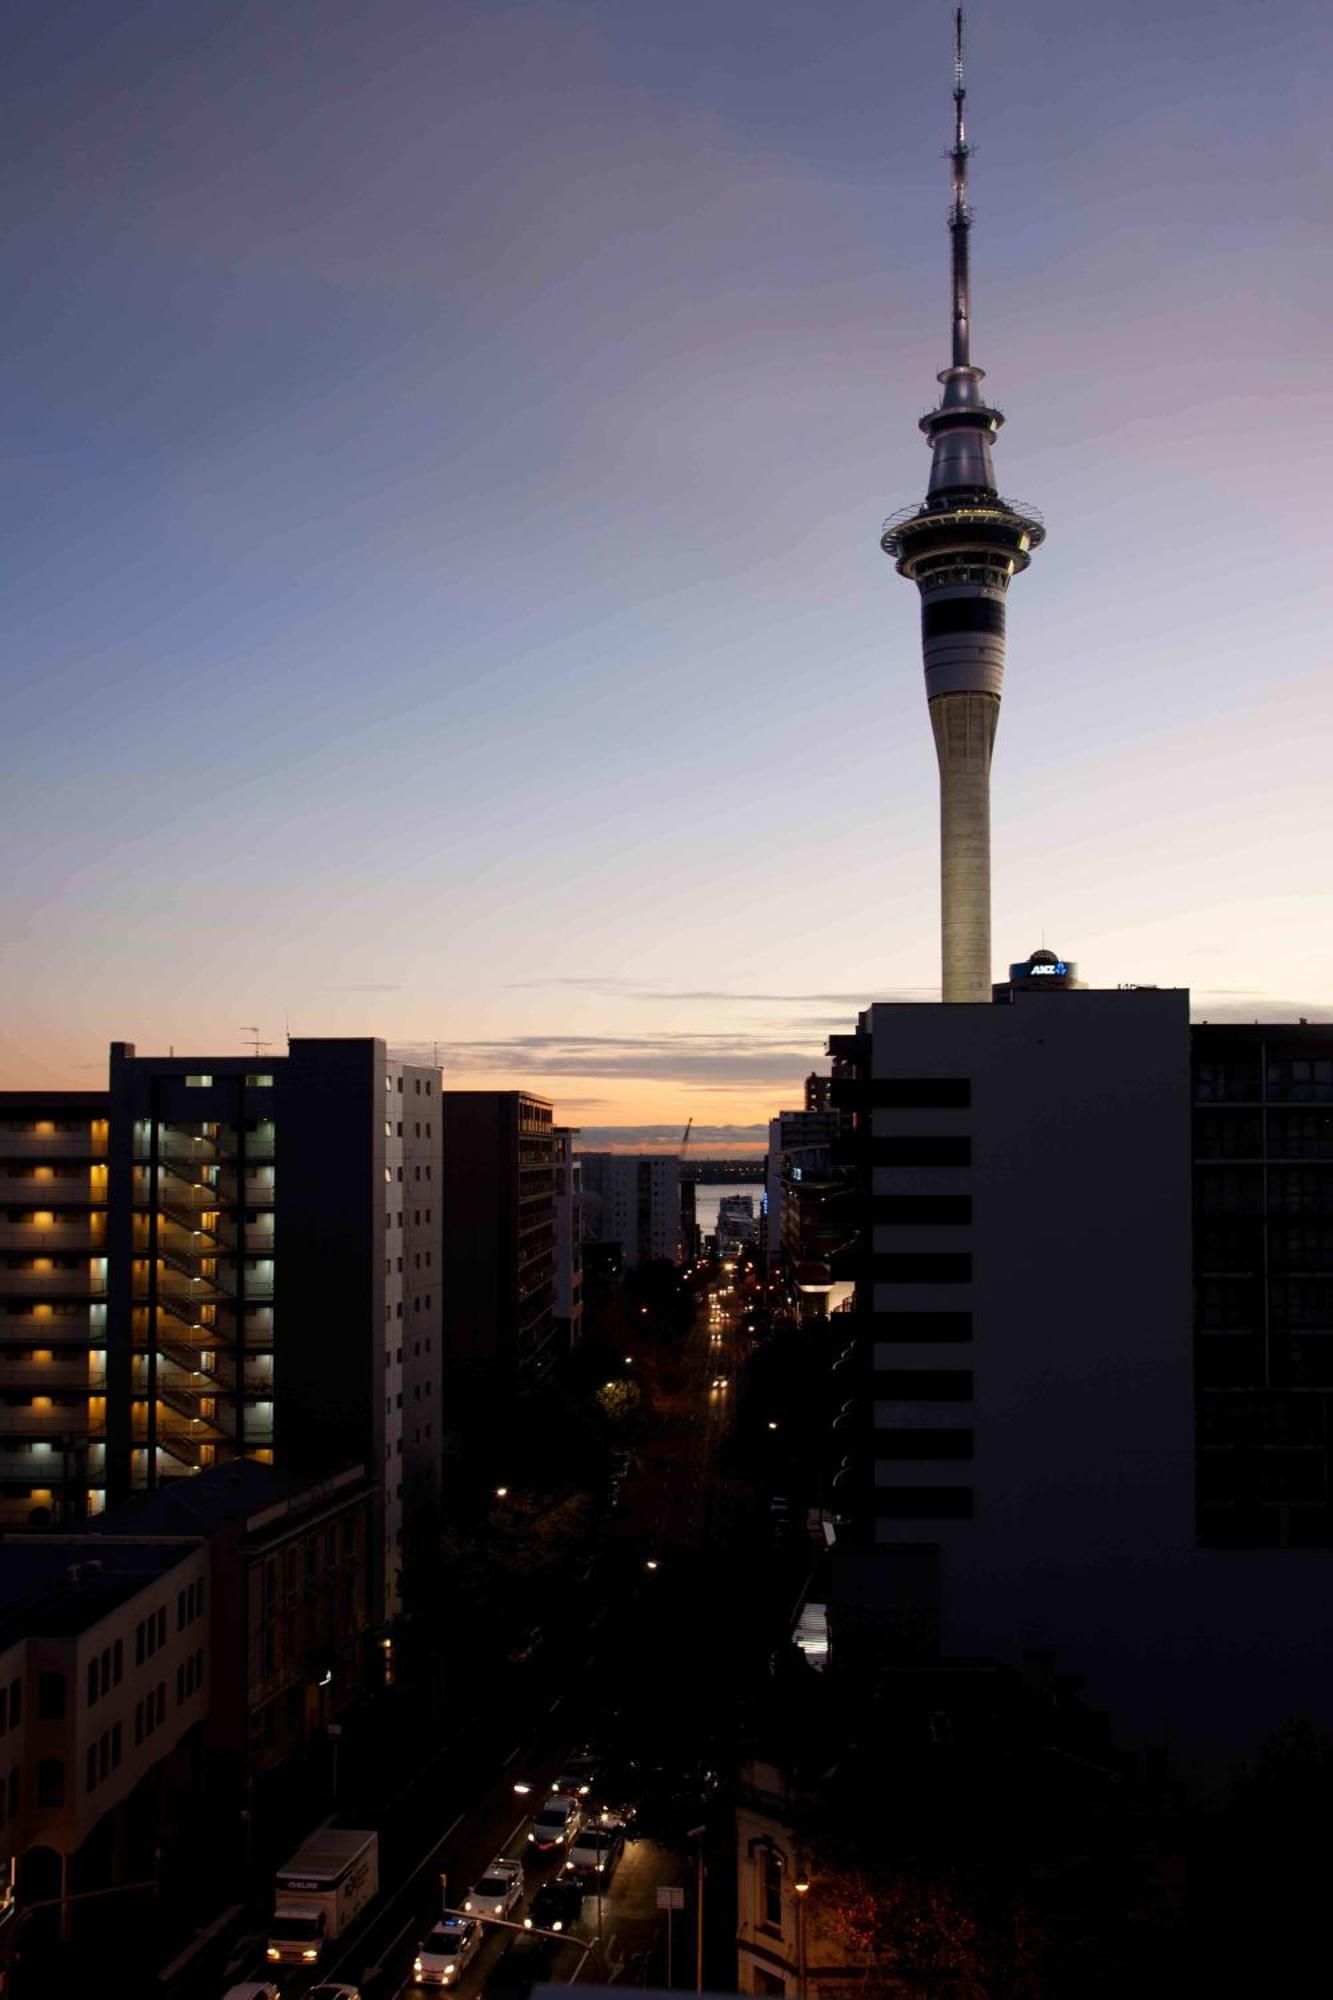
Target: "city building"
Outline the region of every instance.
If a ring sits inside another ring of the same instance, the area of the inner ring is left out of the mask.
[[[356,1466],[315,1484],[256,1461],[236,1460],[187,1481],[173,1480],[113,1511],[83,1543],[83,1556],[97,1556],[105,1536],[144,1542],[197,1537],[205,1551],[212,1619],[209,1637],[210,1689],[204,1736],[209,1794],[251,1811],[274,1775],[331,1757],[330,1727],[357,1696],[384,1681],[376,1629],[379,1615],[370,1586],[374,1525],[373,1482]]]
[[[582,1160],[572,1149],[577,1133],[569,1127],[554,1127],[553,1132],[555,1150],[554,1165],[556,1256],[554,1309],[557,1341],[562,1351],[570,1351],[579,1343],[582,1327],[583,1304],[582,1295],[583,1241]]]
[[[1057,998],[1039,981],[1019,980],[984,1007],[878,1004],[862,1014],[856,1035],[834,1038],[834,1100],[852,1120],[844,1154],[856,1180],[855,1333],[843,1367],[848,1399],[831,1625],[865,1633],[869,1599],[878,1593],[886,1655],[1008,1658],[1046,1650],[1137,1736],[1166,1731],[1202,1755],[1251,1745],[1290,1713],[1333,1722],[1333,1571],[1266,1557],[1256,1539],[1318,1539],[1323,1447],[1303,1446],[1315,1475],[1278,1450],[1271,1476],[1289,1499],[1256,1514],[1245,1452],[1200,1475],[1205,1541],[1230,1533],[1244,1548],[1198,1550],[1195,1515],[1195,1351],[1201,1356],[1200,1423],[1205,1439],[1227,1424],[1273,1433],[1298,1399],[1264,1367],[1252,1284],[1216,1268],[1230,1244],[1201,1232],[1200,1316],[1235,1309],[1234,1324],[1193,1330],[1192,1205],[1250,1198],[1201,1156],[1190,1190],[1191,1096],[1197,1146],[1254,1145],[1257,1107],[1282,1147],[1326,1114],[1289,1093],[1319,1088],[1313,1045],[1265,1045],[1263,1086],[1273,1109],[1205,1094],[1255,1088],[1254,1045],[1192,1042],[1183,990],[1065,988]],[[1309,1268],[1270,1275],[1279,1312],[1316,1311],[1321,1279]],[[1319,1348],[1319,1339],[1269,1322],[1269,1366]],[[1230,1358],[1252,1381],[1232,1410],[1218,1381]]]
[[[5,1536],[0,1545],[0,1683],[4,1727],[0,1735],[0,1851],[9,1857],[7,1878],[27,1904],[153,1873],[153,1848],[171,1829],[173,1795],[196,1786],[211,1688],[212,1610],[207,1550],[199,1538],[174,1536],[151,1540],[47,1534]]]
[[[766,1266],[771,1274],[781,1270],[812,1302],[826,1299],[832,1288],[831,1262],[848,1233],[849,1222],[843,1211],[844,1175],[831,1156],[842,1122],[836,1110],[783,1111],[770,1121],[766,1170]]]
[[[404,1515],[438,1494],[442,1403],[442,1297],[439,1232],[442,1143],[438,1071],[389,1060],[383,1042],[366,1039],[294,1039],[283,1056],[139,1056],[129,1043],[112,1043],[108,1092],[0,1096],[0,1151],[9,1198],[5,1267],[0,1273],[0,1377],[12,1429],[0,1459],[4,1516],[13,1526],[50,1519],[75,1527],[116,1502],[239,1458],[278,1463],[302,1475],[323,1476],[357,1463],[377,1468],[375,1588],[385,1616],[394,1612]]]
[[[549,1373],[558,1353],[555,1301],[557,1246],[556,1195],[556,1144],[551,1103],[521,1091],[444,1091],[444,1195],[441,1218],[445,1281],[445,1346],[448,1365],[496,1372],[522,1390],[532,1389]]]
[[[967,175],[971,149],[965,133],[962,9],[956,11],[952,201],[949,224],[952,256],[952,364],[938,375],[943,391],[939,404],[919,421],[933,456],[927,496],[921,505],[904,509],[885,525],[881,546],[919,590],[926,689],[939,769],[940,791],[943,1000],[950,1003],[985,1001],[991,986],[990,846],[990,764],[998,721],[1004,671],[1006,598],[1010,580],[1027,568],[1046,531],[1033,510],[998,495],[990,448],[1004,418],[982,392],[983,370],[972,365]]]
[[[586,1152],[581,1155],[583,1170],[585,1237],[603,1244],[619,1243],[625,1270],[651,1260],[681,1261],[681,1160],[677,1155],[639,1155]]]
[[[1195,1026],[1192,1032],[1194,1246],[1198,1512],[1199,1538],[1207,1548],[1333,1548],[1333,1026],[1257,1024]]]
[[[0,1417],[0,1527],[78,1523],[105,1502],[106,1464],[108,1094],[104,1091],[0,1092],[0,1386],[5,1391]]]
[[[757,1246],[759,1239],[759,1218],[756,1213],[754,1198],[749,1195],[729,1195],[721,1197],[718,1206],[715,1239],[716,1254],[720,1257],[730,1257],[741,1251]]]

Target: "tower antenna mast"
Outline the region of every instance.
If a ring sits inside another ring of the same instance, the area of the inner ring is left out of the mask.
[[[954,64],[954,98],[955,112],[954,141],[950,155],[952,166],[952,203],[950,221],[952,280],[952,361],[954,367],[967,366],[970,361],[970,275],[969,242],[971,215],[967,200],[967,170],[970,151],[965,128],[964,11],[960,4],[955,11]]]

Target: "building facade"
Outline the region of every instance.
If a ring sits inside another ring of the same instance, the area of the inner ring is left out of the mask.
[[[621,1155],[602,1152],[582,1153],[585,1225],[587,1238],[603,1244],[619,1243],[625,1270],[649,1261],[663,1260],[678,1264],[682,1259],[681,1226],[680,1157],[673,1155]]]
[[[108,1094],[104,1092],[0,1092],[0,1385],[4,1392],[0,1415],[0,1527],[78,1523],[105,1503],[106,1470]]]
[[[572,1148],[577,1133],[570,1128],[554,1127],[554,1166],[556,1257],[554,1308],[557,1340],[563,1352],[577,1347],[582,1331],[582,1254],[583,1234],[582,1161]]]
[[[1196,1025],[1192,1031],[1194,1246],[1198,1517],[1200,1541],[1209,1548],[1333,1548],[1333,1027],[1303,1024]]]
[[[320,1477],[354,1464],[376,1467],[378,1524],[372,1566],[383,1614],[393,1615],[404,1513],[438,1495],[442,1400],[441,1127],[438,1071],[390,1060],[380,1041],[294,1039],[282,1057],[151,1057],[113,1043],[107,1093],[7,1093],[0,1101],[6,1240],[0,1278],[0,1378],[9,1433],[0,1454],[0,1503],[11,1526],[52,1520],[75,1527],[119,1501],[245,1458]]]
[[[874,1626],[876,1591],[889,1653],[1004,1658],[1047,1651],[1137,1736],[1166,1729],[1204,1754],[1251,1742],[1291,1714],[1333,1721],[1333,1611],[1326,1607],[1326,1564],[1300,1572],[1254,1548],[1198,1549],[1195,1500],[1195,1354],[1208,1340],[1193,1328],[1191,1125],[1207,1125],[1199,1090],[1229,1087],[1191,1046],[1186,993],[1151,989],[1045,991],[1019,985],[988,1007],[872,1006],[854,1036],[834,1038],[834,1096],[853,1121],[845,1149],[859,1191],[856,1332],[842,1371],[849,1393],[846,1462],[839,1477],[842,1597],[834,1590],[833,1630]],[[1317,1082],[1313,1071],[1275,1075],[1274,1121],[1320,1116],[1280,1095]],[[1253,1327],[1225,1332],[1255,1367]],[[1200,1424],[1216,1423],[1216,1389],[1202,1384]],[[1252,1397],[1249,1422],[1271,1421]]]
[[[558,1352],[555,1303],[557,1251],[555,1130],[551,1103],[521,1091],[445,1091],[443,1096],[445,1196],[440,1219],[446,1284],[445,1321],[446,1354],[449,1364],[499,1372],[523,1390],[535,1387],[550,1371]]]

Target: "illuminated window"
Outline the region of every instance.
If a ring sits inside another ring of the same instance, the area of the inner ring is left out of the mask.
[[[212,1086],[213,1080],[212,1076],[208,1074],[187,1074],[184,1080],[186,1087],[197,1088],[207,1088]]]
[[[265,1088],[273,1087],[274,1079],[272,1074],[246,1074],[245,1079],[245,1084],[250,1087]]]

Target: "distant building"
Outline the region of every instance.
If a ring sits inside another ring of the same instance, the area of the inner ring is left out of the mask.
[[[755,1211],[754,1197],[747,1195],[723,1196],[719,1201],[716,1229],[716,1248],[718,1256],[725,1257],[758,1245],[759,1221]]]
[[[766,1175],[767,1221],[766,1265],[771,1273],[782,1267],[796,1284],[798,1270],[818,1263],[827,1266],[833,1251],[847,1236],[847,1223],[837,1199],[845,1177],[833,1163],[831,1149],[840,1129],[840,1113],[827,1109],[783,1112],[770,1122]],[[812,1078],[813,1083],[828,1084],[832,1079]]]
[[[556,1260],[554,1311],[557,1340],[563,1352],[576,1347],[581,1336],[583,1311],[582,1288],[583,1232],[582,1161],[573,1151],[573,1140],[579,1135],[570,1128],[554,1127],[554,1151]]]
[[[681,1235],[680,1158],[673,1155],[623,1155],[587,1151],[580,1156],[583,1164],[585,1235],[589,1241],[620,1244],[625,1269],[653,1260],[682,1261]]]
[[[520,1091],[445,1091],[443,1099],[445,1133],[443,1227],[446,1353],[450,1364],[495,1371],[522,1391],[534,1387],[549,1373],[558,1352],[555,1303],[557,1245],[555,1176],[556,1146],[551,1103]]]

